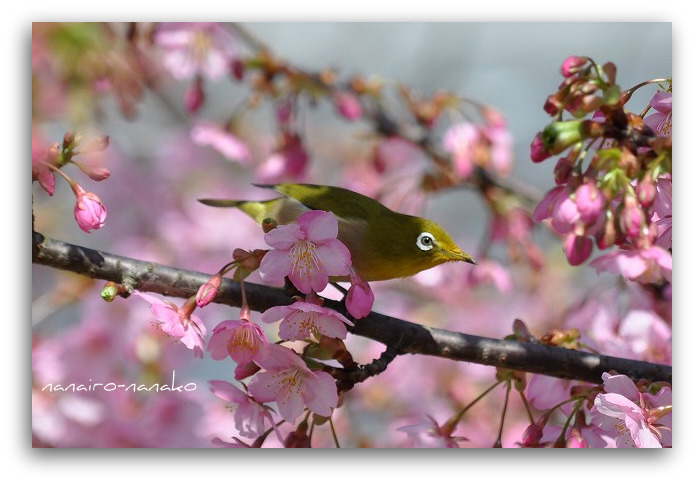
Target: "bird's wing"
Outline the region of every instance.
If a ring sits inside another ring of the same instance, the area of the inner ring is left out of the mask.
[[[277,185],[256,185],[256,186],[273,190],[298,201],[309,208],[315,210],[332,211],[338,218],[366,220],[385,207],[368,197],[341,188],[309,184],[279,184]],[[340,194],[338,196],[331,192]]]

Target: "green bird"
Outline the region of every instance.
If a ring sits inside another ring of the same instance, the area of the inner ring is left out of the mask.
[[[331,211],[338,219],[338,238],[350,250],[353,266],[365,281],[377,281],[411,276],[422,271],[447,262],[460,261],[477,264],[471,256],[460,249],[447,232],[436,222],[423,218],[395,212],[370,197],[339,187],[309,184],[255,185],[281,193],[282,197],[264,201],[227,200],[217,199],[198,199],[205,205],[217,207],[236,207],[261,224],[270,219],[281,225],[295,222],[299,216],[310,210]]]

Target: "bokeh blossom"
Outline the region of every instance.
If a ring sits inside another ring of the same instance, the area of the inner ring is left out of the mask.
[[[165,50],[163,64],[177,80],[190,79],[199,74],[212,80],[219,79],[229,72],[233,61],[237,54],[237,42],[223,26],[214,22],[201,22],[183,23],[164,23],[159,25],[154,35],[154,42]]]
[[[240,139],[230,132],[211,122],[199,121],[191,130],[191,138],[195,144],[203,146],[210,146],[222,154],[228,159],[246,164],[251,160],[251,154],[246,144]]]

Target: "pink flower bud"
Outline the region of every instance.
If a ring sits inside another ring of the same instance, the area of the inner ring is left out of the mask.
[[[334,95],[334,102],[340,114],[346,119],[352,121],[359,119],[362,115],[362,106],[357,97],[349,93],[337,91]]]
[[[646,207],[646,208],[651,206],[655,199],[657,192],[656,182],[655,181],[650,174],[646,174],[641,180],[638,184],[635,189],[637,198],[641,206]]]
[[[639,237],[645,225],[645,215],[643,211],[639,206],[636,198],[632,196],[629,196],[625,199],[623,208],[620,215],[619,222],[620,228],[627,238],[631,240],[637,240]]]
[[[202,106],[205,100],[205,96],[204,92],[202,88],[202,81],[201,77],[197,77],[193,84],[187,89],[184,95],[184,103],[187,109],[190,113],[194,113],[198,111]]]
[[[607,218],[603,226],[595,236],[595,240],[599,249],[607,249],[612,246],[613,246],[616,240],[616,231],[613,214],[609,210],[606,213]]]
[[[354,318],[358,319],[363,318],[371,312],[375,297],[368,283],[361,279],[356,270],[351,267],[350,272],[351,287],[349,289],[345,302],[347,310]]]
[[[578,188],[575,192],[575,202],[582,221],[589,225],[594,223],[604,208],[604,197],[601,192],[597,187],[594,181],[590,181],[578,187]]]
[[[210,280],[200,286],[196,296],[196,302],[197,306],[202,308],[212,302],[217,297],[222,281],[222,277],[220,273],[218,273],[211,277]]]
[[[544,145],[540,132],[534,138],[530,146],[530,157],[533,162],[540,162],[550,157],[550,154]]]
[[[561,67],[561,72],[564,77],[570,77],[576,73],[580,71],[587,61],[587,57],[581,56],[571,56],[566,58]]]
[[[251,376],[260,371],[261,368],[255,363],[251,360],[250,362],[237,364],[235,371],[235,376],[234,374],[236,380],[242,380],[246,378]]]
[[[76,138],[76,135],[74,131],[69,131],[65,133],[63,140],[63,144],[64,148],[68,148],[72,147],[75,142]]]
[[[95,181],[101,181],[107,179],[110,175],[110,171],[105,167],[101,166],[75,162],[75,163],[80,169],[84,173],[91,179]]]
[[[572,429],[569,436],[566,441],[566,448],[587,448],[587,440],[583,437],[581,432],[577,429]]]
[[[234,59],[232,63],[231,70],[234,78],[239,81],[243,80],[245,71],[245,66],[244,62],[238,59]]]
[[[83,230],[88,233],[92,230],[101,228],[104,224],[105,219],[107,215],[107,211],[96,194],[91,192],[87,192],[76,183],[73,188],[76,196],[76,202],[74,210],[74,215],[78,225]]]
[[[569,262],[573,266],[578,266],[588,259],[592,252],[593,246],[592,240],[590,237],[571,234],[565,238],[563,245],[563,249]]]
[[[563,107],[562,101],[558,98],[558,95],[550,95],[547,99],[544,105],[544,111],[548,113],[549,115],[553,116],[557,114]]]
[[[548,421],[550,413],[548,412],[543,414],[539,419],[529,426],[528,426],[522,436],[522,447],[539,447],[539,444],[543,435],[543,431]]]
[[[573,171],[574,166],[574,162],[567,157],[560,157],[554,169],[555,182],[559,186],[563,185],[567,183]]]

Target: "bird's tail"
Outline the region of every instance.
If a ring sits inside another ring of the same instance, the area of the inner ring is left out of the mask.
[[[232,207],[237,208],[245,213],[255,220],[257,223],[262,224],[265,219],[275,217],[276,206],[281,199],[280,198],[267,201],[248,201],[236,200],[214,199],[198,199],[199,202],[208,206],[225,208]]]

